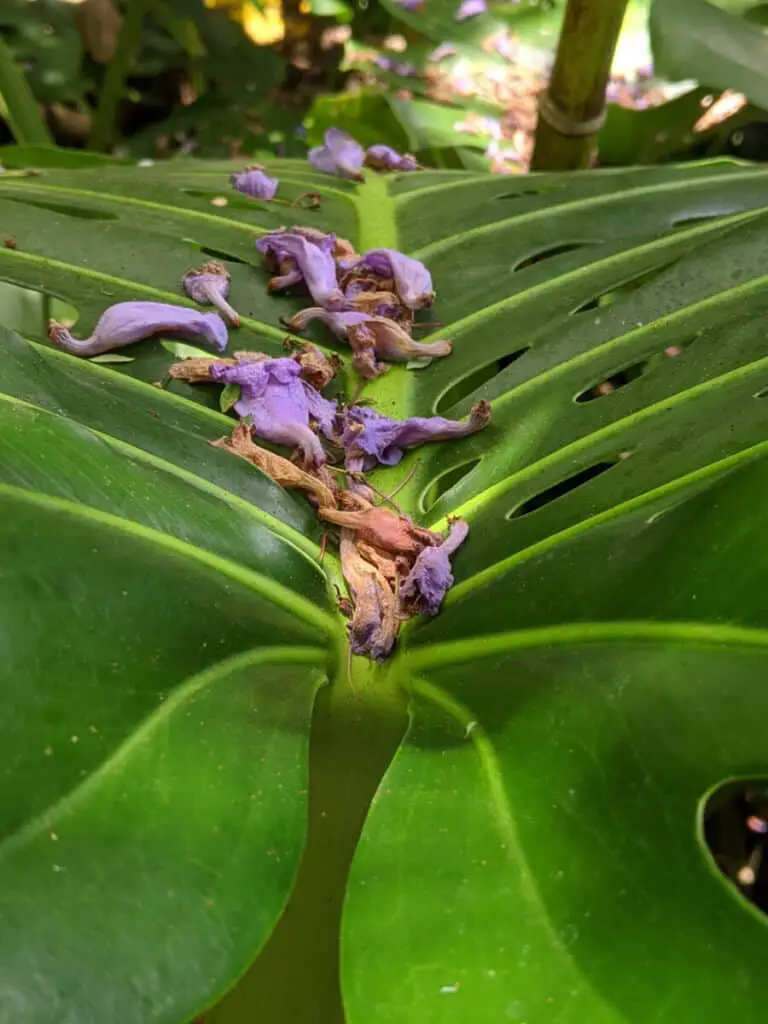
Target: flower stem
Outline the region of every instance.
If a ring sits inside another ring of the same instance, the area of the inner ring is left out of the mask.
[[[114,56],[108,67],[91,128],[88,144],[90,149],[98,151],[108,149],[113,137],[115,128],[115,116],[121,98],[128,69],[139,43],[144,15],[148,6],[148,0],[127,0],[125,14],[125,19]]]
[[[23,72],[15,63],[2,37],[0,37],[0,104],[16,142],[23,145],[38,145],[51,146],[53,142],[40,112],[35,98]]]
[[[539,100],[539,114],[532,164],[532,170],[566,170],[590,167],[594,163],[597,147],[597,138],[605,117],[605,89],[628,0],[568,0],[549,86]]]

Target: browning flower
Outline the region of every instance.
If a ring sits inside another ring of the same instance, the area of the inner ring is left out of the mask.
[[[366,165],[372,168],[383,171],[413,171],[420,170],[421,166],[412,154],[401,154],[387,145],[380,144],[368,147],[365,159]]]
[[[121,348],[138,341],[161,334],[179,337],[189,340],[204,340],[220,351],[224,351],[228,343],[227,327],[217,313],[203,313],[191,308],[149,301],[129,301],[115,304],[107,309],[99,319],[90,337],[82,340],[73,337],[67,328],[53,319],[48,322],[48,335],[53,342],[72,354],[83,356],[91,356]]]
[[[400,515],[382,506],[371,506],[365,509],[341,510],[330,508],[321,509],[319,513],[321,518],[355,532],[359,539],[381,550],[397,554],[416,556],[425,546],[438,544],[442,539],[439,535],[418,526],[407,516]]]
[[[450,558],[464,541],[469,531],[468,525],[464,521],[455,520],[450,524],[449,535],[440,545],[433,547],[425,547],[418,555],[412,569],[401,585],[399,595],[404,608],[408,613],[437,615],[447,590],[453,585],[453,578]]]
[[[341,531],[340,558],[342,571],[354,600],[353,614],[348,629],[350,650],[355,654],[370,656],[373,660],[382,661],[390,654],[395,642],[399,625],[398,605],[391,586],[384,575],[373,565],[361,556],[356,546],[354,532],[345,529]]]
[[[208,261],[198,270],[189,270],[181,280],[188,295],[195,301],[202,305],[213,305],[231,325],[236,327],[240,325],[240,316],[227,301],[227,297],[229,290],[230,274],[221,262],[215,261]]]
[[[279,230],[265,235],[256,242],[256,248],[268,258],[272,265],[279,267],[280,275],[272,277],[269,282],[270,290],[280,290],[303,281],[317,305],[330,308],[339,308],[344,303],[344,297],[337,284],[336,265],[332,253],[335,240],[333,236],[325,236],[322,241],[311,241],[303,234]]]
[[[380,276],[394,281],[394,289],[404,304],[410,309],[414,310],[426,307],[432,304],[434,297],[431,276],[426,267],[419,261],[392,249],[375,249],[365,253],[353,270],[366,269]]]

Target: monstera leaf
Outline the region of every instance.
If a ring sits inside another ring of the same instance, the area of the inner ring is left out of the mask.
[[[360,1022],[609,1022],[762,1020],[766,923],[720,875],[702,840],[702,805],[722,780],[765,775],[768,651],[763,496],[768,495],[767,170],[727,164],[509,179],[430,171],[354,184],[310,173],[305,163],[275,162],[282,199],[321,192],[320,211],[251,202],[226,189],[229,164],[42,169],[36,177],[8,171],[0,180],[3,231],[15,245],[0,249],[0,279],[27,291],[26,320],[2,329],[0,465],[3,672],[0,1017],[22,1024],[186,1021],[233,989],[206,1020],[314,1021]],[[424,448],[374,480],[422,523],[442,527],[456,513],[471,523],[470,538],[455,559],[456,583],[437,619],[407,624],[393,658],[381,667],[348,655],[333,588],[342,586],[333,550],[320,557],[321,529],[307,503],[207,441],[227,433],[232,422],[187,385],[153,388],[174,356],[155,340],[124,350],[131,362],[100,366],[50,348],[43,320],[53,300],[77,309],[76,332],[86,334],[106,305],[129,298],[184,302],[178,279],[207,254],[228,261],[234,303],[243,316],[236,347],[281,353],[280,320],[302,303],[268,296],[253,240],[292,217],[353,239],[360,249],[397,246],[428,263],[439,295],[431,316],[454,342],[454,355],[421,370],[393,369],[364,393],[389,415],[464,414],[480,396],[493,402],[492,426],[468,440]]]

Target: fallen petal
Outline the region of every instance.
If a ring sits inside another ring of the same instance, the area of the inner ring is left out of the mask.
[[[230,177],[230,184],[238,191],[255,199],[272,200],[277,192],[279,182],[265,174],[262,166],[254,165],[239,173],[233,173]]]
[[[390,654],[395,643],[399,626],[398,604],[391,586],[384,575],[374,566],[363,558],[357,550],[354,532],[342,529],[340,544],[340,559],[342,571],[354,600],[354,611],[348,627],[350,649],[355,654],[369,656],[377,661],[382,661]]]
[[[434,298],[431,276],[428,270],[420,261],[392,249],[377,249],[366,252],[358,265],[384,277],[393,279],[395,290],[404,305],[413,310],[430,306]]]
[[[371,145],[366,152],[366,165],[375,169],[385,171],[411,171],[420,170],[421,166],[412,154],[400,154],[388,145]]]
[[[85,340],[75,339],[63,325],[52,319],[48,324],[48,335],[50,340],[72,354],[90,356],[121,348],[132,343],[160,334],[179,336],[189,340],[203,339],[220,351],[224,351],[228,343],[227,327],[217,313],[203,313],[191,308],[156,302],[130,301],[113,305],[106,310],[99,319],[91,336]]]
[[[487,12],[487,7],[486,0],[464,0],[454,15],[454,21],[460,22]]]
[[[343,294],[337,285],[335,260],[329,250],[308,240],[304,235],[283,231],[268,233],[257,241],[256,248],[280,266],[282,277],[270,279],[269,286],[271,290],[278,290],[287,286],[286,281],[290,279],[288,283],[297,283],[296,274],[303,280],[316,304],[325,307],[340,307],[344,301]]]
[[[364,510],[352,510],[322,509],[319,514],[321,518],[350,530],[354,530],[359,539],[381,550],[398,554],[415,556],[427,545],[438,544],[442,537],[416,525],[406,516],[399,515],[383,506],[372,506]]]

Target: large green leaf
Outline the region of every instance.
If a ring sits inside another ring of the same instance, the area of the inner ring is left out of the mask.
[[[768,772],[763,740],[765,648],[763,509],[766,469],[768,170],[726,164],[507,179],[445,170],[346,184],[289,161],[273,163],[283,199],[320,191],[319,212],[253,203],[227,189],[228,163],[45,170],[33,178],[9,171],[0,178],[0,212],[18,247],[0,249],[0,279],[26,294],[4,331],[0,421],[5,666],[0,938],[6,949],[0,1007],[13,1021],[184,1021],[232,986],[271,935],[308,850],[291,905],[262,960],[211,1016],[217,1023],[261,1017],[305,1024],[339,1019],[335,948],[347,865],[396,722],[375,717],[403,685],[412,695],[410,730],[379,787],[358,848],[344,908],[341,978],[348,1022],[624,1022],[763,1019],[764,922],[720,878],[701,840],[701,803],[720,780]],[[199,390],[152,388],[174,357],[156,341],[131,347],[132,362],[100,366],[51,349],[43,325],[51,301],[78,309],[77,333],[87,333],[107,304],[134,297],[183,302],[179,276],[210,252],[227,261],[243,324],[233,345],[279,353],[284,335],[279,323],[301,300],[267,295],[253,242],[261,232],[293,218],[352,237],[360,249],[396,245],[428,263],[439,295],[432,317],[454,341],[454,355],[417,372],[398,367],[365,390],[388,414],[463,414],[481,396],[493,401],[492,427],[458,444],[426,447],[375,479],[383,491],[410,476],[397,502],[429,526],[461,513],[472,531],[455,564],[456,584],[437,619],[408,625],[394,660],[376,671],[354,658],[348,700],[343,625],[331,595],[340,577],[332,552],[319,563],[321,531],[308,504],[208,442],[231,424]],[[307,738],[315,692],[326,676],[335,680],[315,725],[307,838]]]

